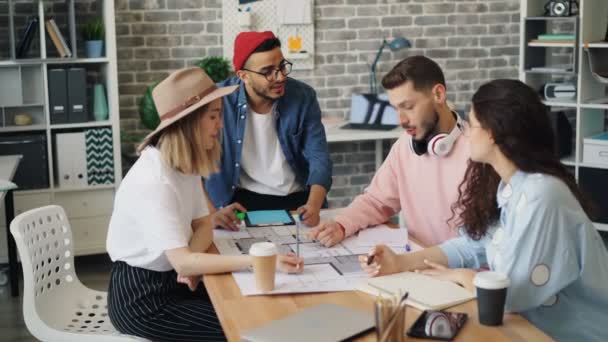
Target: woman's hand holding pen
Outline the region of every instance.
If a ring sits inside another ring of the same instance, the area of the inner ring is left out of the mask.
[[[234,231],[239,231],[238,225],[242,222],[238,218],[235,209],[242,213],[246,213],[247,210],[238,202],[235,202],[218,210],[211,215],[212,225],[214,227],[222,227]]]
[[[288,273],[301,273],[303,270],[303,258],[299,257],[299,258],[293,253],[289,253],[285,255],[277,255],[277,269],[283,272]]]
[[[359,261],[362,268],[369,276],[374,277],[396,273],[402,271],[400,256],[395,253],[388,247],[384,245],[377,245],[372,249],[368,255],[359,255]]]

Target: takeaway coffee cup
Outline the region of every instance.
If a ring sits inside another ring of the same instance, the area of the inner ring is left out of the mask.
[[[507,290],[510,284],[509,277],[499,272],[487,271],[477,273],[473,282],[477,290],[477,298],[479,322],[484,325],[493,326],[497,326],[502,324]]]
[[[251,256],[256,283],[256,286],[259,291],[267,292],[273,290],[275,285],[276,262],[277,256],[277,248],[274,243],[266,242],[258,242],[250,246],[249,255]]]

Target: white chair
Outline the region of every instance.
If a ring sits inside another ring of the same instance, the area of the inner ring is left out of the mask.
[[[61,206],[51,205],[28,211],[19,215],[11,222],[10,230],[16,242],[24,273],[23,312],[25,323],[31,334],[41,341],[85,341],[89,342],[102,341],[142,341],[143,339],[121,334],[111,324],[107,312],[107,292],[90,290],[80,282],[75,273],[72,231],[65,212]]]

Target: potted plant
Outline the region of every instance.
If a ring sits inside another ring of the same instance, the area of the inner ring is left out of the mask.
[[[209,56],[211,57],[206,57],[195,64],[203,69],[209,75],[213,81],[217,83],[222,81],[226,79],[230,76],[230,63],[226,58],[221,57]]]
[[[101,19],[95,18],[85,23],[82,28],[82,35],[85,42],[85,50],[87,57],[92,58],[102,57],[103,45],[105,34],[103,23]]]

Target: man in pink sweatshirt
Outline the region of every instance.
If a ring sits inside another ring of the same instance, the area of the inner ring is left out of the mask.
[[[386,159],[376,173],[369,187],[333,220],[323,222],[310,232],[310,236],[328,247],[337,243],[361,229],[386,222],[392,216],[401,210],[410,236],[416,239],[424,246],[436,245],[457,235],[457,231],[452,222],[446,222],[452,216],[451,205],[458,199],[458,187],[463,178],[469,156],[468,144],[460,130],[464,123],[458,117],[447,105],[445,79],[441,68],[432,60],[423,56],[411,56],[398,63],[382,80],[382,85],[387,90],[390,102],[398,111],[401,125],[407,134],[402,135],[392,147]]]

